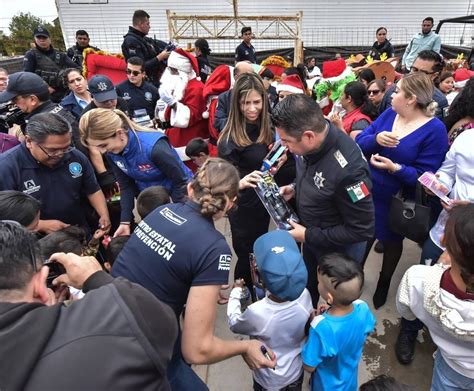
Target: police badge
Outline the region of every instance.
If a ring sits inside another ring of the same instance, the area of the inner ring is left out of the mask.
[[[315,174],[313,178],[315,185],[318,189],[320,189],[324,187],[324,183],[325,179],[322,175],[322,172],[315,172]]]

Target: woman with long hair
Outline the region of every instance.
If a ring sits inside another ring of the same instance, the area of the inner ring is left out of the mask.
[[[376,31],[376,40],[372,46],[369,52],[369,56],[370,56],[375,60],[380,60],[381,55],[385,53],[388,58],[394,57],[394,50],[390,42],[387,38],[387,29],[384,27],[379,27]]]
[[[353,138],[372,123],[373,120],[377,118],[378,113],[376,108],[369,99],[365,85],[363,83],[356,81],[348,83],[345,87],[343,93],[340,98],[340,103],[345,112],[342,118],[337,114],[331,115],[331,122],[344,131]]]
[[[268,107],[268,100],[264,85],[260,77],[256,74],[246,73],[237,78],[232,91],[231,109],[227,123],[220,135],[218,142],[218,150],[219,156],[231,162],[238,170],[241,178],[254,171],[260,169],[262,162],[268,151],[268,147],[274,140],[274,134],[271,128]],[[238,258],[234,274],[234,278],[243,278],[247,286],[251,286],[251,280],[249,260],[249,255],[252,251],[254,241],[268,230],[269,220],[269,215],[253,189],[245,189],[240,193],[236,210],[229,214],[229,218],[231,226],[233,248]]]
[[[168,368],[168,379],[173,390],[187,390],[200,391],[208,389],[188,364],[209,364],[221,361],[234,356],[241,355],[252,369],[267,366],[272,367],[276,364],[275,359],[267,360],[260,350],[261,343],[255,340],[225,341],[213,335],[216,318],[216,303],[221,285],[228,283],[232,254],[224,236],[215,229],[214,222],[221,218],[232,209],[243,181],[239,181],[239,174],[235,167],[220,158],[209,158],[198,170],[195,176],[187,186],[188,200],[184,203],[175,203],[164,205],[156,209],[140,222],[113,265],[112,273],[114,277],[121,276],[141,285],[173,309],[178,320],[186,306],[186,311],[182,323],[182,329],[175,345],[174,353]]]
[[[68,68],[63,72],[64,83],[71,92],[61,100],[61,106],[72,113],[78,121],[83,110],[87,105],[91,103],[92,99],[90,92],[88,90],[88,84],[86,79],[82,75],[80,70],[75,68]]]
[[[178,202],[184,200],[186,193],[186,184],[192,175],[190,170],[183,164],[175,150],[171,147],[166,137],[163,133],[140,126],[133,122],[121,110],[94,109],[85,113],[81,118],[80,123],[81,141],[86,147],[98,149],[101,153],[105,153],[113,162],[113,169],[120,186],[121,196],[120,202],[121,208],[120,227],[115,231],[115,236],[130,235],[130,225],[133,216],[134,200],[140,191],[148,187],[158,185],[164,186],[169,192],[173,201]]]
[[[398,82],[392,100],[392,108],[385,111],[372,124],[356,137],[356,141],[370,163],[373,186],[372,193],[375,209],[375,237],[384,244],[383,263],[373,300],[376,309],[382,306],[386,300],[392,276],[401,257],[403,249],[403,237],[391,231],[389,225],[389,215],[392,196],[402,190],[405,195],[413,198],[418,176],[427,171],[435,172],[440,167],[448,148],[447,132],[443,123],[434,116],[437,104],[432,100],[434,86],[429,76],[420,72],[407,75]],[[368,243],[367,254],[374,242],[375,238]]]
[[[450,105],[447,117],[445,117],[444,122],[448,131],[450,144],[452,144],[457,136],[467,129],[474,128],[474,77],[468,80],[465,86]]]

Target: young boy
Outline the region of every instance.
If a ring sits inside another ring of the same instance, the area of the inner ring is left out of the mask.
[[[190,140],[186,146],[185,150],[185,154],[191,159],[196,166],[200,167],[209,157],[209,149],[207,141],[199,137]]]
[[[123,248],[130,237],[130,234],[125,236],[120,236],[112,238],[108,244],[106,250],[106,259],[104,262],[104,268],[109,274],[117,257]]]
[[[359,299],[364,281],[364,276],[362,266],[344,255],[335,253],[323,257],[319,260],[318,275],[318,291],[329,307],[327,311],[317,316],[312,320],[308,339],[302,350],[303,365],[305,370],[312,373],[311,384],[312,390],[357,391],[357,379],[358,365],[367,335],[373,331],[376,321],[367,304]]]
[[[227,310],[229,326],[234,333],[244,334],[262,341],[263,350],[267,346],[275,352],[277,359],[277,366],[273,369],[257,369],[253,373],[255,391],[288,389],[294,391],[301,390],[303,375],[302,362],[300,354],[304,339],[304,326],[307,321],[312,310],[312,303],[310,295],[306,288],[307,278],[307,270],[295,241],[288,232],[279,230],[270,232],[257,239],[254,245],[254,252],[258,269],[265,286],[267,295],[262,300],[252,304],[242,313],[240,299],[243,293],[243,281],[238,281],[231,292]]]
[[[143,190],[139,195],[137,199],[137,212],[141,219],[143,219],[156,208],[163,205],[171,202],[170,196],[166,189],[162,186],[152,186]]]

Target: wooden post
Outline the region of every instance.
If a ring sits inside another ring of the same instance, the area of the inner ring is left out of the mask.
[[[303,11],[298,11],[300,12],[296,15],[299,17],[298,22],[296,25],[297,32],[296,33],[297,37],[295,40],[294,54],[294,58],[293,62],[294,66],[304,61],[303,41],[302,41],[301,37],[302,33],[302,25]]]

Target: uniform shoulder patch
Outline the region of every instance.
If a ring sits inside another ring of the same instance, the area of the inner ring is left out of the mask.
[[[365,198],[369,195],[370,195],[370,192],[363,180],[348,187],[346,187],[346,190],[353,203],[355,203]]]
[[[337,161],[341,167],[342,168],[344,168],[348,163],[344,156],[343,155],[340,150],[336,150],[336,151],[334,154],[334,156]]]
[[[230,254],[221,254],[219,257],[218,270],[230,271],[230,269],[232,257]]]

